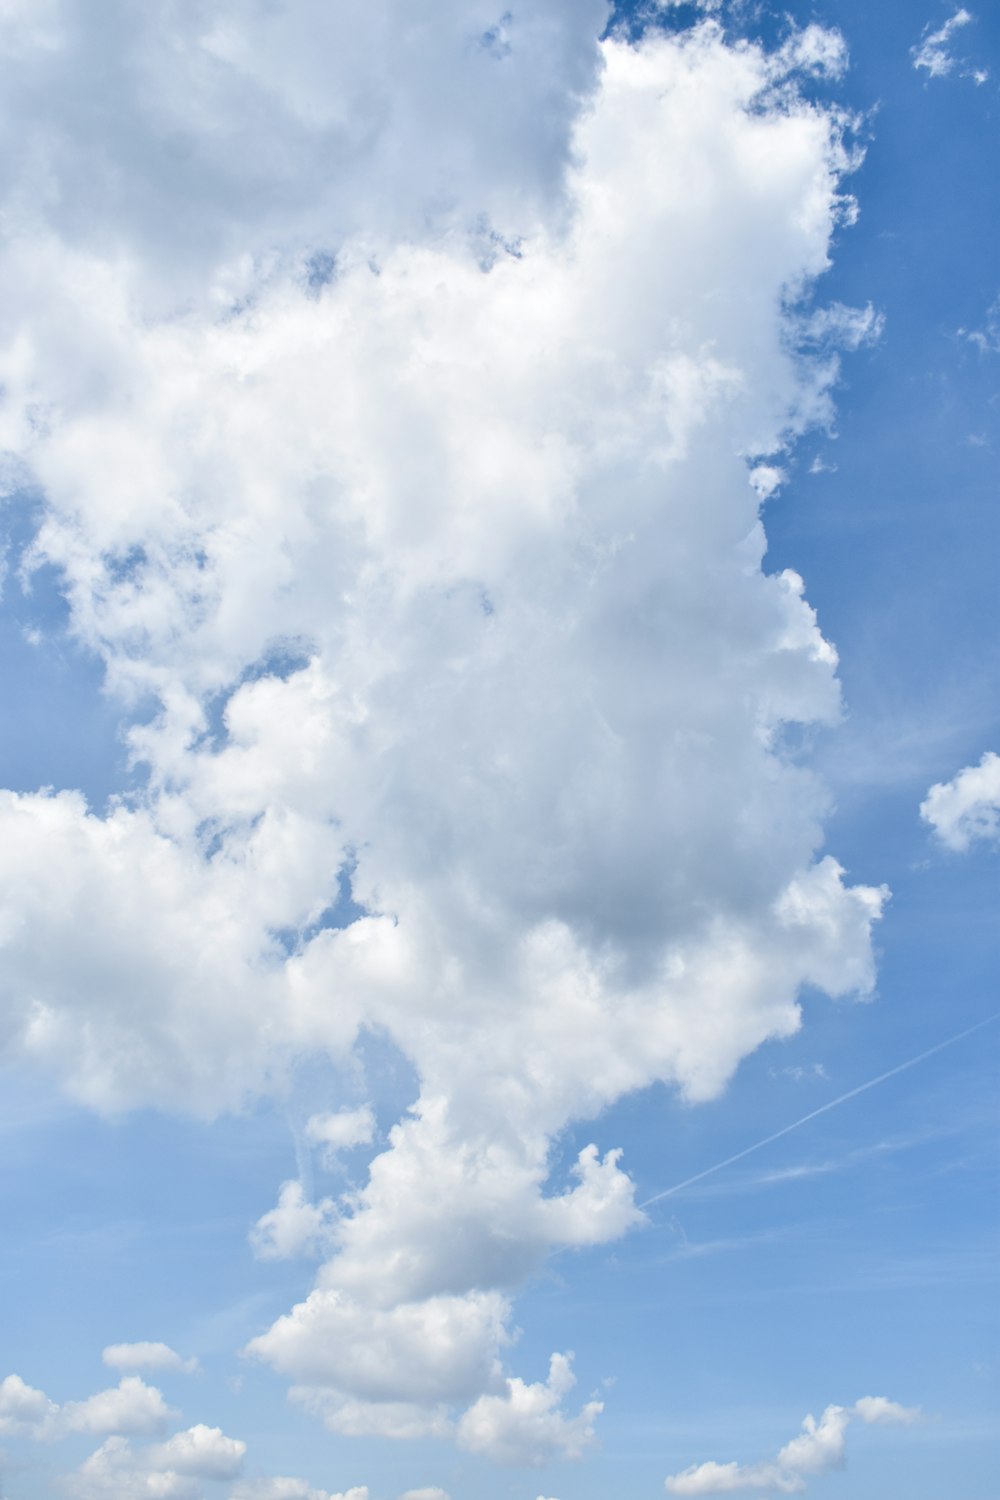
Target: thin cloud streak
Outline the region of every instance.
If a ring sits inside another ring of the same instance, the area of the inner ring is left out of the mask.
[[[999,1011],[883,1073],[828,1102],[788,1125],[695,1175],[644,1200],[638,1207],[645,1209],[701,1181],[798,1129],[818,1117],[904,1072],[1000,1019]]]

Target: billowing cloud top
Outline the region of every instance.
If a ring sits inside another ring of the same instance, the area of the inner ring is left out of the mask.
[[[984,753],[978,765],[962,768],[950,782],[934,784],[930,789],[920,808],[921,817],[932,826],[939,839],[948,847],[957,852],[966,851],[974,841],[996,842],[1000,836],[1000,756],[989,751]]]
[[[838,340],[857,343],[873,316],[810,306],[835,227],[851,217],[844,113],[800,96],[797,73],[836,75],[845,63],[841,40],[812,26],[776,52],[727,44],[718,26],[597,44],[604,6],[537,0],[503,22],[479,5],[438,5],[431,25],[402,5],[259,7],[172,5],[169,20],[68,0],[3,24],[9,110],[33,148],[7,192],[0,424],[11,478],[41,496],[41,526],[21,566],[58,569],[76,638],[103,661],[141,787],[100,810],[72,788],[0,794],[7,1056],[51,1071],[74,1096],[108,1112],[146,1104],[210,1115],[285,1086],[303,1055],[346,1059],[365,1030],[387,1037],[416,1069],[420,1098],[394,1125],[362,1188],[315,1206],[290,1183],[256,1239],[263,1255],[321,1248],[328,1257],[309,1296],[249,1346],[295,1383],[295,1396],[342,1432],[453,1433],[470,1450],[527,1462],[584,1450],[600,1403],[566,1414],[570,1359],[555,1353],[547,1383],[528,1384],[504,1371],[513,1291],[553,1247],[605,1243],[642,1220],[614,1143],[585,1147],[567,1184],[549,1183],[552,1137],[627,1092],[661,1079],[698,1101],[716,1096],[748,1051],[797,1029],[803,984],[840,996],[872,985],[871,930],[884,893],[852,885],[822,848],[823,788],[792,752],[789,726],[837,721],[836,659],[793,572],[766,573],[759,505],[783,477],[776,458],[808,424],[828,419]],[[333,1099],[310,1136],[334,1151],[372,1142],[374,1119]]]

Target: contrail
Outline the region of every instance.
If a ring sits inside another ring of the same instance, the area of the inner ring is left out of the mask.
[[[913,1067],[987,1026],[1000,1019],[999,1011],[883,1073],[859,1085],[786,1126],[710,1167],[671,1187],[653,1195],[638,1206],[643,1209],[679,1192],[735,1163],[801,1127],[812,1120]]]

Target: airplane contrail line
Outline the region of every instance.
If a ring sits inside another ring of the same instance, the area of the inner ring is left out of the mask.
[[[637,1207],[644,1209],[691,1186],[716,1173],[796,1130],[818,1117],[904,1072],[1000,1019],[999,1011],[841,1095],[773,1133],[689,1178],[646,1199]]]

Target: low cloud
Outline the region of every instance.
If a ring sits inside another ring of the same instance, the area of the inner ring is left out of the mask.
[[[256,1223],[249,1236],[254,1255],[263,1260],[285,1259],[319,1254],[329,1241],[336,1210],[332,1200],[325,1199],[316,1204],[306,1201],[302,1184],[293,1179],[281,1185],[277,1206],[266,1212]]]
[[[101,1354],[104,1364],[112,1368],[131,1370],[147,1369],[191,1374],[198,1371],[200,1365],[196,1357],[184,1358],[166,1344],[161,1342],[140,1341],[132,1343],[121,1343],[106,1346]]]
[[[956,852],[966,852],[974,842],[997,843],[1000,839],[1000,755],[987,750],[978,765],[963,768],[950,782],[933,784],[920,807],[920,814],[924,821],[930,824],[938,838],[946,847]]]
[[[178,1414],[169,1407],[158,1389],[148,1385],[138,1376],[125,1376],[116,1387],[99,1392],[88,1398],[59,1405],[48,1398],[45,1393],[29,1386],[15,1373],[0,1381],[0,1434],[25,1436],[41,1441],[57,1439],[72,1433],[148,1434],[160,1431]]]
[[[746,1465],[733,1461],[721,1463],[710,1461],[695,1465],[664,1480],[668,1494],[683,1496],[706,1496],[737,1493],[743,1491],[767,1491],[795,1495],[806,1490],[808,1477],[842,1467],[846,1457],[846,1433],[853,1418],[868,1424],[911,1424],[919,1419],[919,1412],[882,1397],[863,1397],[852,1407],[829,1405],[817,1420],[811,1413],[804,1420],[801,1432],[784,1446],[773,1459]]]
[[[554,1354],[551,1359],[548,1381],[529,1385],[517,1377],[507,1380],[504,1395],[484,1395],[469,1408],[458,1425],[457,1438],[459,1446],[503,1464],[540,1466],[554,1459],[578,1459],[595,1442],[594,1421],[603,1409],[603,1403],[595,1400],[586,1403],[576,1416],[569,1416],[562,1410],[562,1403],[576,1383],[571,1367],[571,1355]]]
[[[491,1455],[572,1456],[589,1443],[598,1404],[565,1412],[568,1368],[555,1356],[547,1383],[510,1375],[514,1297],[555,1248],[609,1244],[643,1223],[627,1161],[600,1133],[617,1098],[660,1082],[694,1102],[716,1099],[748,1053],[799,1030],[804,987],[839,997],[873,990],[872,935],[886,892],[854,883],[823,843],[829,796],[787,726],[836,725],[841,709],[836,656],[794,571],[768,572],[761,509],[798,435],[832,422],[840,352],[876,335],[875,313],[814,304],[836,234],[854,215],[845,177],[857,162],[848,115],[797,84],[846,66],[840,34],[809,25],[775,49],[728,42],[710,19],[675,34],[607,35],[604,0],[540,0],[485,31],[460,0],[443,0],[427,24],[398,0],[354,10],[309,0],[293,7],[173,6],[169,31],[143,6],[110,38],[100,109],[75,107],[93,78],[83,0],[66,0],[15,68],[13,134],[39,140],[42,156],[13,160],[0,351],[0,443],[37,501],[38,529],[20,563],[60,580],[74,639],[94,655],[123,717],[134,790],[100,810],[75,789],[0,792],[0,892],[6,905],[4,1060],[49,1070],[73,1097],[102,1112],[157,1107],[208,1117],[284,1089],[302,1059],[356,1067],[366,1034],[385,1037],[416,1075],[419,1095],[380,1139],[362,1184],[334,1202],[287,1181],[251,1235],[262,1257],[322,1254],[314,1286],[249,1347],[293,1383],[297,1398],[340,1433],[450,1434]],[[374,1147],[373,1121],[332,1097],[306,1130],[321,1151]],[[584,1120],[598,1121],[566,1179],[554,1143]]]

